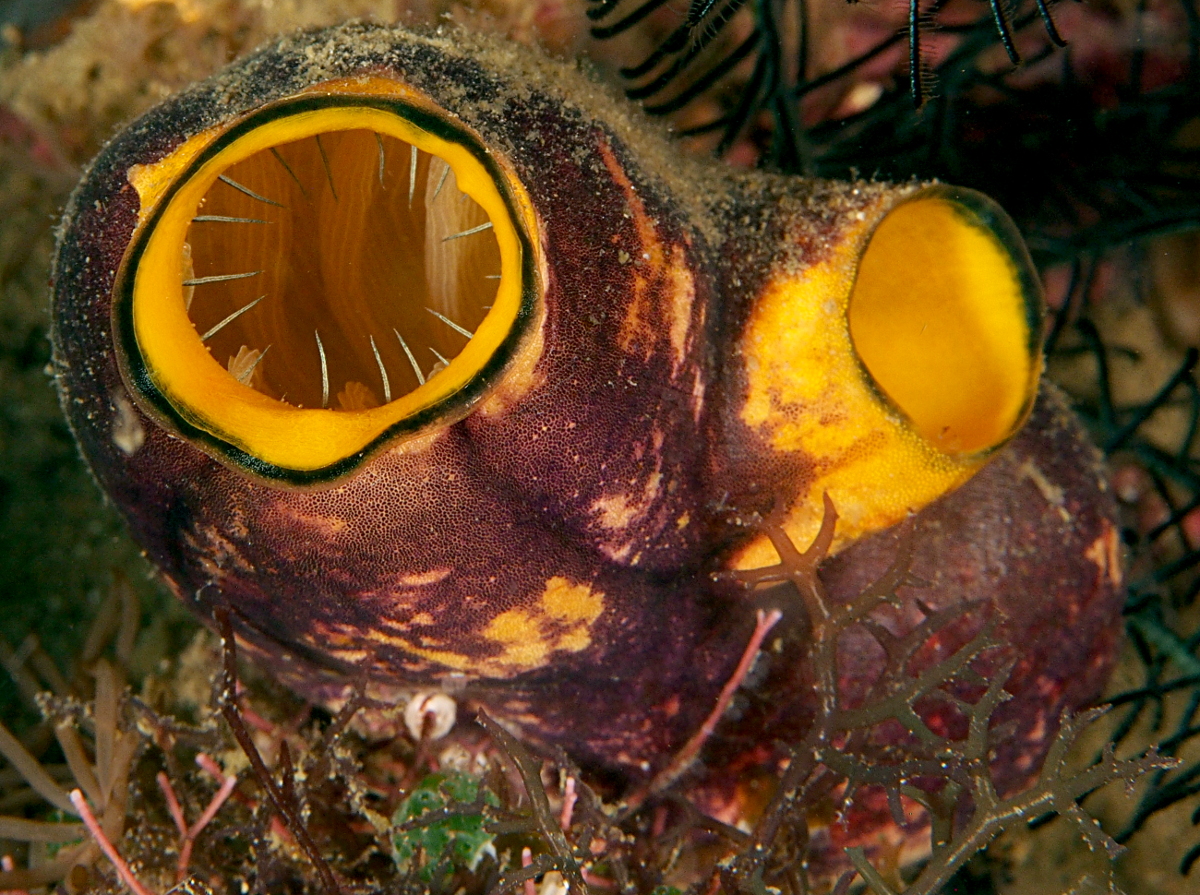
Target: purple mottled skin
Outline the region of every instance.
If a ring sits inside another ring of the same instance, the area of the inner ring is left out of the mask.
[[[883,186],[827,184],[694,171],[578,75],[501,44],[416,37],[405,31],[350,26],[282,41],[148,114],[108,145],[71,200],[55,270],[55,360],[64,408],[91,468],[170,587],[210,625],[216,610],[230,609],[240,636],[286,683],[318,700],[334,701],[362,676],[379,695],[397,695],[415,686],[441,686],[519,726],[530,740],[563,747],[580,762],[639,780],[662,768],[700,725],[737,663],[754,623],[753,601],[714,573],[747,532],[729,520],[769,512],[780,486],[805,471],[777,460],[738,421],[740,392],[721,347],[734,342],[771,254],[763,236],[801,215],[811,239],[793,249],[793,263],[822,258],[850,215],[884,195]],[[539,216],[545,272],[543,346],[520,400],[464,408],[416,445],[382,448],[337,481],[300,487],[268,483],[190,443],[136,399],[113,343],[112,291],[138,216],[138,199],[124,172],[160,159],[194,133],[327,79],[359,75],[396,77],[429,96],[510,163]],[[999,777],[1015,786],[1039,764],[1059,713],[1097,697],[1118,641],[1120,579],[1113,554],[1110,498],[1084,437],[1054,400],[1044,400],[1025,431],[970,483],[918,515],[914,573],[932,583],[919,597],[934,605],[981,600],[1002,617],[998,636],[1023,650],[1004,711],[1019,721],[1017,734],[1001,748]],[[712,755],[732,760],[741,742],[801,736],[815,705],[803,668],[776,661],[750,710],[718,736]],[[883,533],[841,552],[825,569],[832,594],[846,599],[891,559],[894,535]],[[487,633],[498,615],[525,612],[543,653],[518,661]],[[600,608],[588,621],[535,613],[538,596],[557,587],[582,589]],[[867,650],[844,663],[845,687],[872,673],[879,658]],[[129,454],[112,434],[131,414],[145,441]],[[804,638],[804,620],[791,613],[778,631],[786,644]]]

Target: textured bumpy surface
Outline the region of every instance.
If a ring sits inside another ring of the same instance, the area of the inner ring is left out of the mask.
[[[854,400],[883,408],[875,431],[854,430],[860,415],[809,403],[792,385],[791,359],[774,360],[762,334],[791,313],[759,301],[781,282],[841,281],[877,221],[922,188],[742,177],[693,168],[577,73],[502,44],[357,26],[284,40],[149,113],[108,145],[72,199],[55,272],[55,359],[64,407],[93,470],[168,583],[203,618],[231,609],[239,635],[291,685],[321,700],[336,701],[355,678],[383,697],[434,684],[486,705],[535,739],[564,746],[580,760],[640,775],[660,769],[700,725],[739,659],[755,619],[751,604],[715,571],[762,564],[762,539],[737,523],[787,507],[789,529],[802,544],[820,521],[812,497],[828,488],[851,531],[830,569],[832,592],[849,598],[891,556],[890,534],[851,543],[921,507],[914,573],[932,583],[920,598],[935,605],[978,600],[1005,616],[1000,637],[1027,646],[1007,709],[1023,722],[1010,751],[1013,782],[1034,765],[1059,711],[1096,697],[1117,639],[1120,578],[1110,508],[1094,458],[1055,400],[1044,402],[1025,431],[971,479],[993,450],[962,459],[937,453],[905,432],[905,422],[853,365]],[[300,485],[267,479],[195,439],[125,374],[113,302],[142,209],[128,172],[153,167],[190,138],[334,79],[393,78],[427,98],[507,165],[528,196],[538,227],[532,238],[539,302],[517,352],[476,394],[422,428],[369,447],[326,476]],[[746,716],[766,738],[800,733],[812,710],[803,670],[778,661],[764,684],[770,706]],[[885,469],[901,498],[859,504],[849,484],[893,428],[904,457]],[[827,432],[853,433],[815,450],[789,440],[818,416]],[[847,685],[870,669],[870,651],[846,667]],[[803,636],[803,619],[788,617],[784,639]]]
[[[930,664],[953,653],[992,620],[1001,648],[988,655],[984,675],[994,674],[1010,660],[1016,663],[1005,687],[1012,697],[993,714],[993,725],[1015,724],[997,748],[994,771],[997,788],[1003,794],[1027,785],[1053,741],[1061,715],[1096,699],[1108,678],[1121,641],[1121,546],[1102,460],[1057,390],[1047,385],[1027,426],[998,457],[958,491],[924,509],[914,520],[911,571],[924,585],[902,590],[906,602],[893,616],[897,634],[910,630],[921,616],[916,601],[935,610],[971,603],[976,607],[926,645],[923,661]],[[830,560],[823,575],[833,600],[849,601],[887,568],[897,554],[897,532],[889,531],[867,538]],[[853,694],[856,682],[874,680],[884,660],[878,647],[857,633],[843,644],[845,687]],[[934,710],[925,716],[932,729],[951,738],[965,737],[963,718]]]

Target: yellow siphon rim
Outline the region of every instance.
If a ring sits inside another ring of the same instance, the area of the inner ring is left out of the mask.
[[[393,96],[343,92],[363,88],[363,82],[322,85],[320,94],[304,94],[255,111],[226,128],[198,133],[156,164],[132,167],[128,177],[140,195],[142,213],[115,288],[114,321],[127,374],[136,392],[186,436],[200,440],[212,451],[267,478],[306,483],[343,475],[374,449],[465,411],[500,374],[529,327],[539,304],[533,239],[537,220],[527,195],[513,174],[471,134],[403,85],[377,78],[368,81]],[[404,141],[448,163],[461,190],[482,207],[491,222],[501,258],[500,278],[491,309],[461,352],[437,376],[383,406],[357,411],[297,408],[263,394],[237,380],[205,348],[188,315],[183,294],[183,245],[201,200],[225,170],[259,152],[318,134],[361,129]]]

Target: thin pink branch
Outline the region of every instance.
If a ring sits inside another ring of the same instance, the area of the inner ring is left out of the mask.
[[[666,804],[656,806],[652,820],[651,833],[652,838],[656,839],[662,836],[666,829],[668,817],[668,812]]]
[[[156,780],[167,804],[168,809],[182,838],[187,836],[188,829],[182,809],[175,792],[165,772],[159,772],[156,776]]]
[[[15,867],[15,863],[11,855],[5,854],[0,859],[0,870],[7,873],[14,871]],[[24,889],[12,889],[8,890],[0,890],[0,895],[29,895],[28,891]]]
[[[528,868],[532,863],[532,853],[530,847],[523,847],[521,855],[522,868]],[[536,890],[536,884],[534,879],[531,878],[524,881],[524,895],[537,895]]]
[[[79,789],[74,789],[69,794],[70,801],[80,816],[92,837],[113,865],[121,879],[135,895],[153,895],[136,877],[131,869],[105,834],[82,793]]]
[[[629,809],[640,805],[648,795],[666,788],[678,778],[695,759],[723,716],[736,691],[744,681],[756,658],[767,635],[783,616],[779,609],[773,609],[768,612],[757,611],[756,624],[737,666],[724,686],[713,708],[701,726],[664,769],[657,774],[645,788],[634,793],[626,800]]]
[[[224,787],[230,779],[237,780],[227,776],[216,762],[206,754],[201,753],[196,756],[196,762],[204,771],[212,776]],[[270,827],[272,834],[285,841],[294,842],[294,838],[278,817],[273,815],[270,822]],[[248,807],[252,811],[257,809],[257,801],[239,792],[237,802]]]
[[[271,834],[282,841],[295,844],[295,838],[287,827],[277,815],[272,815],[269,827]]]
[[[248,726],[268,735],[273,738],[278,738],[278,726],[255,711],[243,705],[239,705],[239,709],[246,721]]]
[[[181,839],[179,854],[177,861],[175,884],[177,886],[181,885],[186,878],[194,845],[194,839],[189,836]]]
[[[246,692],[246,686],[239,680],[235,682],[235,691],[237,699],[238,709],[247,725],[273,737],[278,733],[278,726],[266,719],[251,708],[243,704],[242,699]]]
[[[214,817],[232,793],[237,784],[238,780],[236,776],[227,776],[196,823],[188,830],[188,837],[194,839]]]
[[[240,680],[235,683],[235,691],[238,698],[238,708],[247,724],[277,741],[296,735],[312,713],[312,704],[307,704],[290,720],[282,724],[273,722],[259,714],[252,708],[244,704],[243,698],[248,690]]]
[[[581,875],[588,886],[592,886],[603,889],[615,889],[617,886],[613,880],[603,877],[597,876],[585,868],[581,868]]]
[[[736,692],[743,682],[759,652],[762,644],[767,635],[783,616],[779,609],[772,609],[768,614],[758,609],[755,628],[745,649],[737,667],[723,688],[716,704],[702,726],[683,749],[677,760],[690,761],[697,753],[716,727]]]
[[[202,752],[196,755],[195,762],[200,768],[215,778],[219,784],[223,784],[227,776],[223,770],[216,761],[206,754]]]
[[[578,797],[576,790],[576,782],[574,776],[568,776],[565,782],[562,808],[560,816],[560,827],[565,833],[570,827],[573,814],[573,809],[577,801]]]
[[[226,775],[216,762],[202,752],[196,756],[196,763],[219,781],[219,787],[200,817],[194,824],[188,826],[181,807],[168,778],[161,771],[157,776],[158,783],[164,794],[171,814],[180,832],[180,844],[176,872],[176,885],[181,884],[186,877],[196,838],[200,833],[212,820],[236,787],[238,781],[236,776]]]

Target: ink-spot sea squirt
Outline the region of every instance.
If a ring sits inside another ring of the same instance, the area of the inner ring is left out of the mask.
[[[770,517],[800,546],[817,535],[827,494],[838,512],[830,592],[846,599],[894,552],[893,526],[916,513],[914,568],[927,607],[977,600],[999,610],[998,637],[1022,648],[1007,711],[1022,722],[1010,780],[1035,766],[1060,713],[1096,697],[1117,643],[1120,574],[1110,507],[1095,455],[1053,394],[1039,400],[1041,303],[1038,282],[1013,224],[983,195],[940,185],[820,182],[692,165],[633,113],[568,67],[484,38],[351,25],[284,39],[153,110],[112,140],[88,172],[67,209],[54,276],[55,362],[64,406],[88,462],[170,587],[205,620],[227,608],[243,640],[298,691],[333,702],[360,678],[378,695],[441,687],[484,706],[538,742],[563,746],[576,760],[642,777],[664,767],[701,724],[739,660],[755,617],[751,603],[725,572],[767,567],[779,560],[767,536],[742,521]],[[776,711],[754,716],[764,738],[800,735],[814,704],[804,671],[783,662],[768,679]],[[861,674],[878,657],[864,652],[845,671]]]

